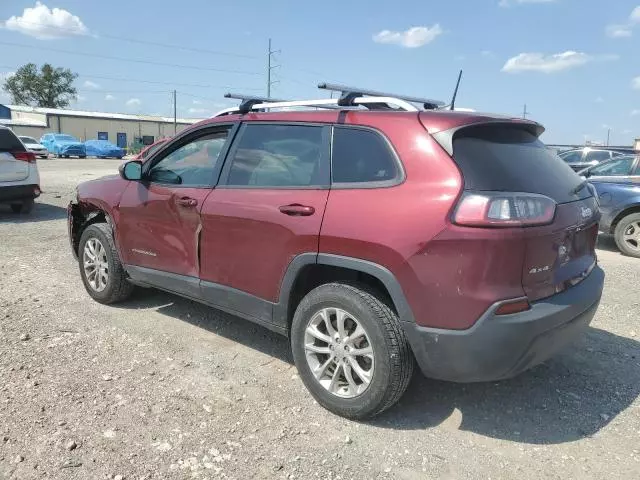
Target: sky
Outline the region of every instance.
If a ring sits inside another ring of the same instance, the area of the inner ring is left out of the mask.
[[[296,0],[187,0],[170,2],[118,0],[100,2],[81,0],[0,0],[0,81],[27,62],[68,68],[77,73],[78,100],[70,106],[77,109],[172,116],[172,91],[177,90],[177,112],[180,117],[205,117],[232,104],[222,96],[228,91],[266,95],[268,38],[273,42],[272,96],[286,99],[323,98],[328,94],[315,88],[322,81],[450,101],[459,69],[464,71],[456,106],[484,111],[522,116],[526,103],[527,116],[546,126],[545,143],[566,144],[605,140],[609,131],[611,144],[626,145],[640,135],[640,0],[364,0],[311,2]],[[0,91],[0,103],[8,103],[9,97]]]

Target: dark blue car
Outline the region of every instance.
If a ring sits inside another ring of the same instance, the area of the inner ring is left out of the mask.
[[[640,258],[640,156],[622,156],[578,172],[583,176],[596,188],[600,204],[601,217],[600,230],[605,233],[614,235],[616,243],[621,252],[626,255]]]

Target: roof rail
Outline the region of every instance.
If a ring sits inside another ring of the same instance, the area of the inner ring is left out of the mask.
[[[392,107],[397,111],[418,112],[419,110],[416,106],[406,101],[397,98],[389,97],[356,97],[351,100],[350,106],[341,106],[338,99],[323,99],[294,101],[276,102],[256,103],[251,100],[247,100],[239,107],[234,107],[223,110],[212,116],[217,117],[233,114],[244,114],[251,110],[259,110],[296,107],[306,107],[335,110],[352,110],[359,106],[363,106],[372,109],[388,109]],[[243,105],[249,106],[249,110],[244,112],[239,108]]]
[[[320,83],[317,88],[331,91],[340,92],[341,96],[337,105],[344,106],[352,106],[352,103],[355,98],[366,96],[373,97],[390,97],[409,102],[422,104],[425,109],[437,109],[445,106],[445,102],[431,99],[387,93],[383,92],[356,87],[352,87],[338,84]]]
[[[276,103],[287,102],[287,100],[274,99],[269,97],[263,97],[252,95],[235,94],[229,92],[224,95],[225,98],[236,99],[241,100],[240,106],[237,109],[240,114],[245,114],[252,110],[253,106],[258,104],[271,103]]]

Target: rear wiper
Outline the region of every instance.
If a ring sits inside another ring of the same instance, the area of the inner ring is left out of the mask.
[[[589,184],[588,180],[584,180],[576,187],[569,192],[571,194],[575,195],[577,194],[584,188]]]

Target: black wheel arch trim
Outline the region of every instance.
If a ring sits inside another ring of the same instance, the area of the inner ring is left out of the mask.
[[[274,305],[273,320],[275,324],[288,327],[288,318],[294,312],[289,312],[289,300],[294,284],[303,268],[312,264],[340,267],[368,274],[378,279],[386,288],[393,302],[401,321],[415,323],[415,318],[399,282],[391,271],[385,267],[367,260],[333,254],[319,253],[305,253],[296,256],[291,262],[286,271],[281,284],[278,304]]]

